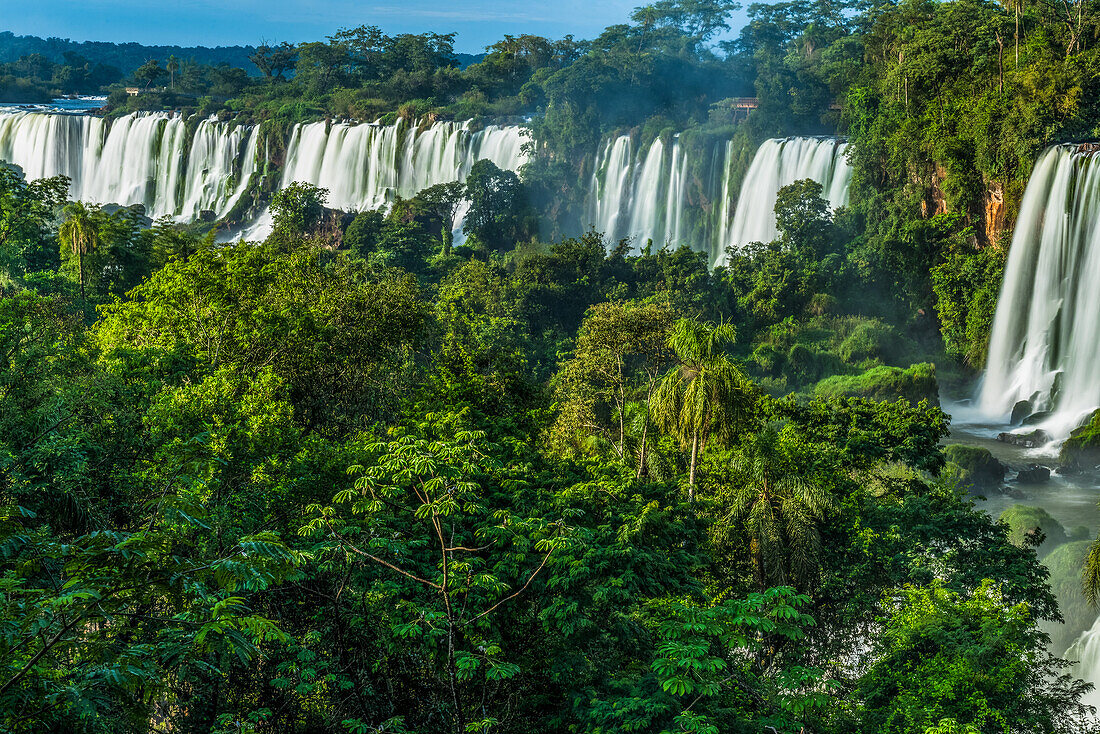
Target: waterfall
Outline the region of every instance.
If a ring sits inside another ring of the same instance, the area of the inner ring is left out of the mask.
[[[1081,703],[1100,708],[1100,618],[1099,616],[1090,629],[1083,633],[1066,652],[1064,657],[1069,660],[1077,660],[1072,669],[1073,675],[1080,679],[1094,684],[1095,688],[1081,698]]]
[[[797,137],[785,139],[769,139],[762,144],[756,154],[743,181],[734,216],[722,238],[723,246],[718,258],[718,265],[726,262],[725,247],[739,248],[752,242],[770,242],[777,237],[776,220],[774,211],[777,195],[781,188],[801,179],[811,179],[821,184],[824,197],[834,209],[847,204],[852,171],[845,157],[847,143],[834,138],[813,138]]]
[[[632,157],[632,145],[629,136],[620,136],[607,144],[599,159],[592,180],[587,208],[588,223],[604,234],[612,242],[617,241],[618,223],[624,207],[629,201],[627,192],[629,187],[633,162]]]
[[[174,217],[182,221],[194,221],[202,210],[211,210],[221,217],[238,202],[255,170],[255,153],[260,130],[237,127],[210,119],[199,122],[187,154],[187,132],[184,120],[163,112],[130,114],[112,122],[82,114],[0,111],[0,161],[20,166],[28,179],[62,175],[70,177],[69,197],[94,204],[144,205],[150,217]]]
[[[700,150],[684,148],[678,135],[666,140],[659,138],[643,149],[636,149],[631,136],[619,136],[606,141],[597,157],[585,205],[585,228],[590,226],[603,233],[611,246],[624,238],[630,238],[637,252],[651,239],[656,246],[687,244],[696,250],[708,252],[717,265],[725,262],[725,246],[739,247],[753,241],[771,241],[776,236],[774,208],[779,188],[800,179],[811,178],[823,184],[823,194],[834,208],[846,205],[852,170],[844,157],[847,144],[833,138],[797,138],[768,140],[760,147],[741,187],[743,195],[734,202],[734,183],[731,168],[736,150],[732,140],[718,141]],[[698,201],[709,203],[705,209]]]
[[[585,225],[594,227],[604,234],[610,245],[629,237],[636,252],[651,240],[657,248],[666,244],[678,245],[684,236],[688,162],[677,135],[673,136],[670,147],[657,137],[643,154],[640,150],[636,156],[630,136],[619,136],[607,142],[600,154],[593,174],[585,207],[586,219]]]
[[[422,129],[415,126],[408,128],[400,120],[392,125],[337,123],[327,127],[325,123],[313,123],[297,126],[292,133],[282,177],[282,187],[294,182],[306,182],[328,189],[330,207],[347,210],[375,209],[394,200],[395,196],[409,197],[435,184],[464,180],[475,162],[487,158],[501,169],[515,171],[527,160],[522,148],[523,138],[520,128],[492,126],[473,132],[463,123],[439,122]]]
[[[204,209],[223,215],[238,201],[255,169],[255,155],[259,131],[216,122],[212,119],[200,121],[193,137],[185,160],[187,130],[183,119],[164,113],[134,113],[109,122],[94,116],[14,111],[0,111],[0,161],[20,166],[29,180],[64,175],[71,179],[70,198],[99,204],[144,205],[150,217],[172,216],[184,221],[194,221]]]
[[[1057,146],[1047,149],[1038,160],[1023,196],[994,319],[987,368],[979,394],[980,410],[990,417],[1006,419],[1015,402],[1039,395],[1035,409],[1052,411],[1050,417],[1039,426],[1056,438],[1064,438],[1100,404],[1100,385],[1095,366],[1100,363],[1100,272],[1100,172],[1095,155],[1079,152],[1075,146]]]
[[[468,123],[438,122],[423,127],[398,121],[391,125],[336,123],[329,125],[322,122],[295,126],[291,134],[281,181],[283,187],[295,182],[304,182],[328,189],[328,207],[351,211],[373,210],[392,202],[397,196],[409,197],[435,184],[464,180],[475,162],[486,158],[503,170],[516,171],[528,159],[522,148],[525,138],[521,127],[491,125],[477,131],[470,131]],[[271,217],[267,211],[241,235],[248,239],[263,239],[271,230]],[[456,229],[461,229],[461,222],[456,222]]]

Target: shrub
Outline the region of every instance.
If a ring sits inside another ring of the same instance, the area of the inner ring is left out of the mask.
[[[876,320],[868,320],[860,322],[841,344],[838,351],[840,357],[847,362],[855,364],[868,359],[886,360],[889,355],[897,351],[899,339],[897,332],[893,327]]]
[[[1051,647],[1054,654],[1061,656],[1080,634],[1090,627],[1097,613],[1087,604],[1082,587],[1082,573],[1084,561],[1092,542],[1084,540],[1062,544],[1051,551],[1043,562],[1050,572],[1049,583],[1056,597],[1065,622],[1044,624],[1043,628],[1051,637]]]
[[[932,405],[939,406],[938,391],[934,365],[930,363],[921,363],[905,369],[887,366],[878,366],[856,376],[836,375],[820,381],[815,388],[816,395],[825,398],[860,397],[881,401],[903,398],[915,405],[925,399]]]

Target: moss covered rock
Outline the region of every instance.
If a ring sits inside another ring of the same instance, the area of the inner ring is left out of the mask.
[[[1019,446],[1025,448],[1037,448],[1045,445],[1051,441],[1052,437],[1047,433],[1039,428],[1031,431],[1016,433],[1003,432],[997,435],[997,440],[1012,445]]]
[[[933,406],[939,406],[938,389],[934,364],[921,362],[906,369],[888,366],[877,366],[859,375],[836,375],[820,381],[815,388],[815,395],[826,398],[861,397],[881,401],[890,401],[904,398],[914,405],[925,399]]]
[[[1070,436],[1063,444],[1059,457],[1060,466],[1063,470],[1072,471],[1090,470],[1100,466],[1100,410],[1096,410],[1086,423],[1073,431]]]
[[[1052,550],[1044,560],[1044,564],[1050,572],[1049,581],[1052,590],[1056,597],[1065,623],[1045,623],[1043,628],[1051,637],[1052,652],[1060,657],[1078,636],[1092,625],[1097,612],[1088,605],[1082,590],[1082,574],[1083,566],[1091,541],[1067,542]]]
[[[988,449],[958,444],[945,446],[944,451],[947,462],[944,469],[945,476],[954,479],[960,487],[986,489],[999,487],[1004,481],[1006,470],[1003,464],[993,456]]]
[[[1041,558],[1068,539],[1064,527],[1043,509],[1038,507],[1017,504],[1005,510],[998,519],[1009,527],[1008,540],[1017,547],[1035,547]]]

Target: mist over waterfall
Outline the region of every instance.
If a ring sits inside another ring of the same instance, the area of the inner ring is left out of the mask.
[[[1048,149],[1039,157],[1022,200],[994,320],[988,359],[979,399],[982,412],[992,417],[1006,417],[1017,401],[1035,398],[1034,410],[1051,410],[1051,416],[1040,426],[1055,438],[1063,438],[1100,403],[1100,382],[1096,366],[1100,363],[1100,172],[1095,155],[1078,152],[1076,146],[1057,146]]]
[[[834,138],[796,138],[768,140],[760,147],[740,187],[741,197],[735,196],[737,187],[731,173],[735,144],[726,140],[700,150],[683,146],[678,135],[666,140],[659,138],[647,146],[636,146],[630,135],[608,139],[598,155],[586,198],[584,224],[604,233],[610,244],[631,237],[634,250],[639,252],[650,239],[656,247],[684,244],[709,253],[716,264],[724,264],[726,246],[739,247],[753,241],[769,241],[776,237],[774,207],[779,188],[800,179],[811,178],[821,183],[832,208],[847,204],[851,170],[844,156],[847,144]]]
[[[295,182],[305,182],[328,189],[328,207],[350,211],[375,210],[393,201],[396,196],[409,197],[435,184],[465,180],[474,163],[486,158],[503,170],[516,171],[528,160],[522,146],[526,140],[521,127],[490,125],[476,131],[469,130],[469,123],[436,122],[426,126],[409,125],[400,119],[392,125],[339,123],[328,125],[323,122],[296,125],[291,134],[281,180],[283,187]],[[270,232],[271,218],[266,211],[245,234],[246,238],[263,238]]]
[[[470,131],[467,123],[437,122],[422,128],[399,120],[392,125],[339,123],[328,126],[322,122],[296,126],[290,139],[282,180],[284,186],[296,181],[306,182],[329,189],[329,207],[348,210],[375,209],[393,200],[394,195],[410,197],[434,184],[464,180],[475,162],[486,158],[502,169],[516,171],[524,162],[522,129],[516,126],[489,126],[477,131]]]
[[[608,141],[600,153],[590,186],[586,206],[586,223],[604,234],[611,244],[625,238],[631,238],[635,249],[640,251],[650,239],[658,248],[668,242],[676,243],[684,236],[685,212],[685,181],[689,164],[676,135],[668,146],[658,137],[647,149],[635,151],[631,136],[619,136]]]
[[[726,262],[725,247],[739,248],[752,242],[771,242],[777,235],[774,209],[779,189],[799,180],[810,179],[822,184],[822,193],[832,210],[847,204],[852,170],[845,157],[847,143],[834,138],[816,138],[796,137],[784,139],[771,139],[764,142],[757,152],[743,182],[733,218],[722,237],[723,246],[719,254],[719,265]]]
[[[71,179],[70,198],[93,203],[143,204],[151,217],[172,216],[188,222],[197,218],[202,211],[212,211],[219,217],[229,212],[243,194],[256,170],[257,129],[204,120],[199,123],[188,146],[185,120],[167,113],[135,113],[110,122],[95,116],[21,112],[0,112],[0,161],[20,166],[29,180],[65,174]]]

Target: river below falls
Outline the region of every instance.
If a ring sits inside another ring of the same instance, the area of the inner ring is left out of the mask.
[[[944,401],[942,407],[952,418],[949,436],[944,439],[943,444],[961,444],[986,448],[1008,469],[1002,490],[975,492],[970,495],[978,509],[996,518],[1013,505],[1020,504],[1041,507],[1068,531],[1083,527],[1088,529],[1088,539],[1096,538],[1100,527],[1100,476],[1085,474],[1063,475],[1056,473],[1058,442],[1041,448],[1028,449],[998,441],[997,434],[1016,430],[1002,421],[992,421],[971,408],[968,401]],[[1100,616],[1092,615],[1093,619],[1065,620],[1086,630],[1067,652],[1053,651],[1068,659],[1078,661],[1071,672],[1096,687],[1082,698],[1085,703],[1100,708]],[[1038,464],[1052,470],[1049,481],[1038,483],[1020,483],[1015,480],[1016,470]]]
[[[1090,538],[1095,537],[1100,527],[1100,476],[1079,474],[1064,476],[1054,471],[1057,464],[1057,446],[1027,449],[996,440],[998,433],[1016,431],[1003,422],[992,422],[976,413],[963,402],[943,402],[943,408],[952,418],[950,435],[944,440],[944,444],[962,444],[986,448],[1010,470],[1006,475],[1005,492],[990,491],[972,494],[977,508],[996,518],[1015,503],[1041,507],[1065,527],[1067,531],[1083,526],[1088,528]],[[1015,470],[1031,465],[1046,466],[1052,470],[1050,481],[1030,484],[1015,482]]]

